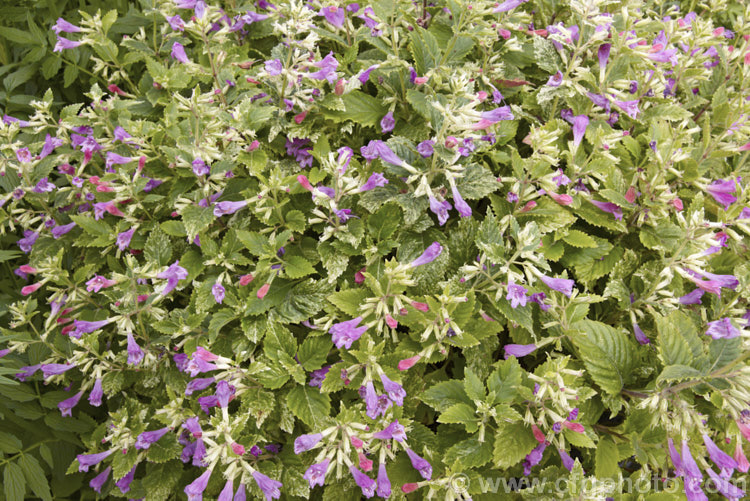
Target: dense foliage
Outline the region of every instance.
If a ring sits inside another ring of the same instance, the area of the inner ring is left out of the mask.
[[[4,117],[0,126],[1,333],[0,338],[0,466],[4,500],[55,498],[203,499],[404,499],[699,499],[744,497],[750,436],[750,374],[746,339],[750,334],[750,191],[744,188],[750,172],[750,6],[724,0],[673,2],[589,0],[423,1],[375,0],[371,2],[142,0],[138,3],[56,2],[12,6],[0,27]]]

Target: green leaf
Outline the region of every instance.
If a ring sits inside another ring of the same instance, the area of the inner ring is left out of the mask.
[[[671,365],[664,368],[657,380],[659,382],[674,382],[695,379],[702,377],[702,372],[695,368],[683,365]]]
[[[489,377],[487,381],[488,390],[495,395],[495,403],[511,403],[518,394],[516,387],[521,385],[523,372],[518,361],[514,356],[509,359],[498,362],[499,366]]]
[[[305,215],[301,211],[297,210],[290,210],[285,216],[285,223],[287,227],[291,230],[295,232],[300,233],[304,232],[306,226],[306,222]]]
[[[94,237],[106,237],[110,235],[112,231],[111,227],[107,223],[102,220],[97,221],[91,217],[79,215],[74,215],[70,218],[88,234]]]
[[[468,424],[471,422],[478,422],[479,420],[475,408],[464,403],[459,403],[451,406],[441,413],[438,419],[438,422],[446,424]]]
[[[36,458],[28,454],[24,454],[20,458],[18,462],[23,471],[27,484],[37,497],[41,498],[44,501],[51,501],[52,498],[48,482],[44,471]]]
[[[495,437],[493,457],[493,462],[495,466],[502,469],[506,469],[517,464],[527,456],[538,444],[530,429],[526,427],[523,423],[502,423],[495,433]]]
[[[471,370],[467,368],[465,371],[464,384],[464,388],[467,395],[473,401],[482,401],[486,398],[486,393],[484,385],[477,375]]]
[[[596,240],[587,234],[579,230],[571,230],[562,238],[566,243],[574,247],[581,248],[594,248],[598,247]]]
[[[213,222],[215,218],[211,207],[201,207],[197,205],[189,205],[183,209],[181,216],[189,240],[192,242],[197,234],[204,230]]]
[[[311,371],[321,368],[325,362],[332,346],[330,338],[326,336],[320,336],[318,337],[308,337],[302,344],[298,352],[298,356],[299,362],[305,370]]]
[[[466,394],[463,383],[457,380],[449,380],[434,385],[425,391],[419,398],[428,405],[441,412],[455,404],[464,403],[473,407],[473,403]]]
[[[318,389],[307,386],[295,386],[289,393],[287,397],[287,404],[289,408],[296,417],[313,429],[317,429],[318,425],[322,423],[328,416],[330,411],[330,399],[328,395],[321,393]]]
[[[722,368],[739,358],[742,354],[742,342],[740,337],[726,339],[713,339],[709,345],[709,359],[708,372],[712,372]]]
[[[300,256],[291,256],[285,260],[284,269],[285,272],[288,277],[294,279],[301,278],[316,272],[316,271],[312,264],[304,258]]]
[[[321,258],[322,263],[327,272],[326,278],[329,283],[334,283],[339,276],[346,270],[349,262],[349,257],[341,252],[337,251],[333,245],[327,242],[323,242],[318,245],[318,252]]]
[[[9,433],[4,432],[0,430],[0,451],[4,453],[11,454],[16,453],[20,451],[22,447],[22,442],[17,438]]]
[[[401,208],[394,203],[387,203],[380,208],[376,213],[368,217],[367,222],[367,226],[371,236],[377,241],[386,241],[403,223],[403,217]]]
[[[370,295],[369,291],[360,287],[359,289],[348,289],[336,292],[328,296],[327,300],[348,315],[355,317],[360,315],[359,307],[363,304],[365,299]]]
[[[158,263],[159,266],[165,266],[171,263],[172,251],[171,243],[169,237],[162,231],[157,228],[151,232],[146,242],[144,249],[144,255],[148,261]]]
[[[155,463],[163,463],[179,457],[182,451],[182,447],[177,440],[177,434],[173,433],[167,433],[158,441],[154,443],[149,447],[147,455],[148,460]]]
[[[605,436],[600,439],[597,445],[595,456],[595,473],[598,478],[616,478],[620,470],[618,465],[619,451],[617,446],[612,440]]]
[[[493,455],[493,443],[488,440],[481,442],[478,441],[478,437],[472,437],[455,444],[446,451],[443,460],[445,464],[453,466],[456,470],[461,471],[465,469],[481,467],[491,460]]]
[[[413,31],[409,31],[410,45],[411,51],[414,57],[416,70],[419,75],[424,75],[430,70],[437,67],[442,57],[442,53],[434,35],[428,31],[416,25]]]
[[[571,336],[577,348],[590,376],[598,386],[608,393],[615,395],[619,394],[625,383],[630,380],[635,361],[635,348],[629,338],[622,332],[600,322],[584,320],[572,324],[572,328],[581,332]]]
[[[324,116],[339,121],[351,120],[356,123],[366,126],[376,126],[387,112],[387,108],[383,104],[381,100],[357,90],[342,95],[345,107],[345,111],[336,111],[323,108],[321,111]]]
[[[485,253],[491,262],[505,262],[503,236],[500,230],[499,224],[493,212],[489,208],[486,216],[480,225],[475,237],[475,242],[480,251]]]
[[[551,74],[559,71],[560,59],[554,46],[551,42],[544,38],[539,36],[532,37],[534,51],[535,63],[543,70]]]
[[[469,200],[479,200],[484,198],[491,193],[498,190],[501,186],[496,177],[490,170],[483,166],[476,163],[471,163],[463,170],[463,176],[456,180],[456,188],[464,199]]]
[[[25,488],[26,484],[23,471],[16,463],[8,463],[5,467],[3,475],[4,493],[7,501],[24,501]]]
[[[679,311],[675,311],[666,317],[658,316],[655,317],[658,334],[658,352],[661,359],[665,366],[672,365],[691,365],[693,360],[693,356],[688,343],[683,333],[688,333],[688,331],[697,331],[696,327],[685,313]]]
[[[268,238],[256,232],[241,230],[237,230],[236,233],[238,239],[254,256],[261,256],[269,252],[269,242]]]
[[[181,221],[171,220],[160,223],[160,227],[162,231],[166,234],[170,236],[179,237],[185,237],[187,234],[184,225]]]

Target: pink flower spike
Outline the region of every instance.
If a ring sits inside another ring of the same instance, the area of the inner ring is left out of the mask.
[[[398,364],[398,369],[402,371],[408,370],[412,367],[422,358],[419,354],[410,358],[401,360]]]
[[[24,273],[34,274],[38,272],[37,271],[36,269],[29,265],[23,265],[19,267],[19,270]]]
[[[27,296],[31,294],[40,288],[43,284],[40,282],[30,285],[26,286],[21,289],[21,293],[23,296]]]
[[[245,286],[252,282],[254,278],[255,277],[251,274],[247,274],[240,277],[239,284],[241,286]]]
[[[259,299],[263,299],[267,293],[270,288],[271,284],[267,283],[266,283],[258,290],[257,294],[257,298]]]
[[[411,303],[411,306],[420,311],[425,312],[429,311],[429,307],[426,303],[416,302],[416,301]]]
[[[579,423],[575,423],[568,421],[563,421],[563,426],[571,430],[572,431],[579,433],[583,433],[585,429],[584,430],[584,426]]]
[[[314,190],[313,189],[308,179],[305,175],[301,174],[297,176],[297,180],[306,190],[310,191]]]

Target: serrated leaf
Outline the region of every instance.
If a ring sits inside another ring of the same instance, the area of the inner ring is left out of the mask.
[[[311,263],[301,256],[292,256],[286,259],[285,258],[284,269],[285,272],[288,277],[294,279],[301,278],[316,272],[315,268],[313,267]]]
[[[320,255],[323,266],[327,272],[326,278],[329,283],[334,283],[339,276],[346,270],[349,262],[349,256],[337,251],[329,242],[322,242],[318,247],[318,251]]]
[[[403,217],[401,208],[394,203],[387,203],[380,208],[375,214],[370,215],[367,219],[367,226],[371,236],[377,241],[382,241],[386,240],[402,225]]]
[[[466,394],[463,383],[457,380],[450,380],[435,384],[424,392],[419,397],[423,402],[437,410],[442,412],[451,406],[460,403],[464,403],[473,407],[473,402]]]
[[[197,205],[189,205],[183,209],[182,213],[181,213],[183,224],[187,233],[189,241],[193,241],[196,235],[207,228],[215,219],[212,208],[210,207],[201,207]]]
[[[26,481],[22,469],[15,463],[10,462],[6,464],[3,474],[4,493],[7,501],[23,501],[25,492]]]
[[[366,126],[376,126],[388,110],[383,104],[381,100],[357,90],[342,95],[345,107],[345,111],[338,111],[322,108],[321,113],[328,118],[340,121],[350,120],[356,123]]]
[[[310,371],[321,368],[325,362],[332,346],[331,340],[326,336],[320,336],[318,337],[308,337],[302,344],[299,349],[297,356],[299,362],[305,370]]]
[[[182,447],[177,440],[177,437],[175,433],[168,433],[159,440],[150,446],[147,453],[147,457],[149,461],[157,463],[163,463],[179,457],[182,451]]]
[[[518,393],[515,387],[521,385],[523,372],[517,359],[514,357],[499,362],[499,366],[489,377],[487,381],[487,387],[490,392],[495,394],[495,403],[507,403],[512,402]]]
[[[38,497],[44,501],[51,501],[52,499],[49,485],[44,471],[36,458],[28,454],[24,454],[19,458],[18,463],[23,471],[24,476],[27,484],[34,493]]]
[[[313,429],[317,429],[318,425],[324,421],[328,416],[330,411],[330,399],[328,395],[321,393],[318,389],[307,386],[295,386],[289,393],[286,400],[288,407],[296,417]]]
[[[168,235],[176,237],[185,237],[187,234],[184,225],[181,221],[171,220],[160,223],[160,227],[163,232]]]
[[[658,332],[658,349],[659,355],[665,366],[674,365],[691,365],[693,360],[693,356],[687,341],[683,333],[697,330],[692,322],[687,315],[676,310],[666,317],[657,316],[655,319]]]
[[[498,190],[501,186],[496,177],[490,170],[483,166],[476,163],[471,163],[465,168],[462,176],[456,180],[456,188],[464,199],[469,200],[479,200],[484,198],[491,193]]]
[[[587,234],[579,230],[571,230],[562,238],[566,243],[574,247],[581,248],[594,248],[598,247],[596,240]]]
[[[472,422],[478,422],[479,418],[477,417],[475,408],[464,403],[460,403],[450,406],[438,416],[438,422],[446,424],[466,424]]]
[[[635,349],[631,340],[620,331],[600,322],[585,320],[574,323],[571,327],[580,332],[571,336],[587,369],[587,373],[594,381],[600,387],[606,392],[615,395],[619,394],[625,383],[631,379],[635,356]]]
[[[482,401],[485,399],[486,393],[484,385],[482,382],[474,372],[467,368],[465,371],[464,384],[464,388],[467,395],[472,401]]]
[[[0,451],[4,453],[11,454],[16,453],[20,451],[22,447],[22,442],[12,434],[0,431]]]
[[[534,437],[530,429],[521,423],[502,423],[495,433],[493,460],[493,465],[504,470],[517,464],[526,457],[527,454],[539,444]]]
[[[144,249],[144,256],[151,262],[157,263],[160,266],[165,266],[169,264],[172,256],[172,249],[169,237],[163,232],[157,228],[151,232],[146,242]]]
[[[493,455],[493,443],[489,439],[479,443],[478,437],[472,437],[455,444],[446,451],[443,460],[445,464],[453,466],[459,471],[471,468],[477,468],[483,466],[491,460]]]
[[[702,377],[702,372],[695,368],[683,365],[671,365],[664,368],[657,380],[659,382],[673,382],[696,379]]]
[[[252,254],[256,256],[262,256],[268,251],[269,241],[267,237],[256,232],[241,230],[237,230],[236,235],[238,239],[250,252]]]
[[[70,218],[88,234],[94,237],[105,237],[110,235],[112,231],[111,227],[105,222],[101,220],[98,221],[90,217],[79,215],[74,215]]]
[[[348,289],[336,292],[328,296],[327,300],[345,313],[353,317],[356,317],[360,315],[359,308],[370,294],[368,290],[361,288],[356,289]]]
[[[430,70],[437,67],[442,57],[442,53],[435,37],[432,33],[420,27],[415,26],[413,31],[409,31],[410,45],[411,51],[414,57],[416,70],[419,75],[424,75]]]

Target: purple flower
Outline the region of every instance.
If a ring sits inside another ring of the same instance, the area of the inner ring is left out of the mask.
[[[510,203],[514,203],[518,202],[519,199],[517,194],[511,191],[512,192],[508,192],[506,196],[506,200]]]
[[[129,230],[125,231],[118,234],[116,241],[116,243],[120,251],[125,251],[130,244],[131,240],[136,228],[132,228]]]
[[[233,501],[246,501],[246,489],[245,485],[241,482],[238,486],[238,488],[233,499]]]
[[[80,32],[82,28],[76,26],[60,17],[57,21],[55,25],[53,25],[52,30],[57,34],[62,33],[60,32],[69,33]]]
[[[362,317],[360,316],[351,320],[342,322],[335,324],[329,329],[329,333],[332,334],[332,339],[337,348],[341,349],[343,347],[350,349],[354,341],[358,340],[368,327],[366,325],[359,327],[356,326],[362,321]]]
[[[434,141],[430,140],[426,140],[421,142],[417,146],[417,151],[423,158],[427,158],[433,155],[434,151]]]
[[[573,280],[569,279],[554,278],[543,275],[539,276],[541,281],[550,288],[554,290],[562,293],[568,297],[570,297],[575,283]]]
[[[170,427],[166,427],[161,429],[147,432],[143,432],[138,436],[134,445],[136,449],[141,450],[149,449],[151,444],[156,442],[163,437],[166,433],[170,431]]]
[[[182,428],[183,428],[192,434],[195,438],[201,438],[202,434],[202,430],[199,422],[199,418],[196,416],[189,418],[182,424]]]
[[[131,333],[127,333],[127,355],[128,353],[127,363],[131,365],[139,365],[144,357],[144,352],[137,343]]]
[[[340,222],[344,223],[345,222],[349,219],[353,217],[357,218],[357,216],[352,216],[351,213],[351,209],[338,209],[334,211],[335,215],[339,218]]]
[[[511,110],[510,106],[506,105],[494,109],[489,111],[482,112],[480,115],[480,120],[485,120],[491,123],[494,123],[505,120],[513,120],[514,116]]]
[[[167,279],[167,285],[161,293],[163,296],[175,289],[179,281],[188,278],[188,271],[179,266],[179,261],[176,261],[164,271],[158,274],[156,278]]]
[[[574,138],[574,144],[577,148],[584,137],[585,132],[589,123],[589,118],[585,115],[577,115],[572,118],[572,126]]]
[[[376,486],[376,482],[369,477],[365,474],[361,472],[358,468],[353,465],[349,465],[349,470],[353,477],[357,485],[361,488],[363,496],[368,499],[372,497],[375,493]]]
[[[543,456],[544,451],[546,447],[546,443],[540,443],[537,447],[532,450],[526,457],[523,464],[524,466],[524,476],[528,476],[531,472],[531,469],[538,464],[541,460]]]
[[[83,455],[77,455],[76,458],[79,464],[79,472],[88,472],[90,467],[98,464],[112,454],[116,449],[112,449],[110,450],[98,453]]]
[[[101,489],[108,479],[110,473],[113,467],[109,466],[89,482],[89,486],[93,489],[98,493],[101,493]]]
[[[371,190],[377,187],[382,187],[388,184],[388,180],[380,173],[375,172],[371,175],[365,183],[360,187],[359,192],[363,192]]]
[[[606,43],[599,46],[598,51],[598,58],[600,70],[602,70],[606,67],[609,57],[611,48],[611,44]]]
[[[101,378],[97,378],[91,391],[89,395],[88,400],[91,405],[95,407],[99,407],[102,402],[103,393],[102,382]]]
[[[135,465],[127,474],[115,483],[115,484],[120,490],[123,494],[129,492],[131,482],[133,481],[137,465]]]
[[[596,206],[601,210],[610,213],[614,215],[616,220],[622,220],[623,216],[621,208],[615,204],[610,202],[602,202],[593,200],[589,200],[592,204]]]
[[[265,69],[267,73],[271,76],[276,76],[280,75],[283,69],[282,63],[280,59],[275,59],[271,60],[265,61]]]
[[[361,83],[364,85],[368,80],[371,72],[379,67],[379,64],[376,64],[369,67],[363,72],[358,77]]]
[[[650,343],[650,339],[646,336],[637,323],[633,323],[633,328],[636,339],[641,345],[645,345]]]
[[[725,210],[728,210],[729,206],[738,199],[733,194],[736,190],[735,180],[731,179],[727,180],[717,179],[705,189],[714,199],[718,203],[724,206]]]
[[[320,68],[319,71],[313,73],[309,73],[307,77],[318,80],[326,80],[332,85],[336,80],[336,70],[339,64],[334,56],[332,51],[320,61],[313,64],[315,67]]]
[[[191,380],[187,385],[185,392],[186,397],[192,394],[197,391],[201,391],[209,387],[214,381],[214,377],[210,377],[206,378],[200,378]]]
[[[685,295],[680,297],[678,300],[681,304],[685,305],[696,304],[701,304],[701,299],[705,292],[697,287],[694,291]]]
[[[406,392],[403,387],[399,384],[391,380],[383,373],[380,376],[384,389],[388,395],[388,396],[396,405],[401,406],[403,405],[403,399],[407,396]]]
[[[609,99],[605,96],[592,93],[593,92],[588,92],[587,95],[592,102],[596,105],[604,109],[609,113],[611,108]]]
[[[515,344],[509,344],[504,346],[505,355],[504,358],[507,359],[511,356],[518,358],[525,356],[535,351],[538,347],[534,344],[523,345]]]
[[[387,475],[385,463],[380,463],[378,471],[377,484],[377,495],[383,498],[388,498],[391,494],[391,484]]]
[[[17,244],[21,250],[25,253],[29,253],[39,236],[40,233],[29,230],[24,230],[24,238],[18,239]]]
[[[223,215],[232,214],[243,208],[247,205],[247,201],[238,201],[236,202],[227,201],[223,202],[219,202],[215,204],[213,214],[214,212],[214,216],[219,217]]]
[[[695,272],[691,270],[693,274],[699,275],[712,281],[719,283],[720,287],[729,288],[735,290],[739,284],[738,280],[735,276],[731,275],[720,275],[702,271]]]
[[[135,158],[122,156],[113,152],[107,152],[105,165],[106,165],[108,172],[115,172],[111,169],[113,165],[121,165],[126,164],[135,160]]]
[[[417,258],[408,265],[413,268],[419,266],[431,263],[441,255],[443,248],[439,242],[435,241]]]
[[[184,46],[178,42],[174,42],[171,51],[171,57],[176,60],[182,63],[187,64],[191,62],[185,53]]]
[[[81,335],[93,332],[103,327],[111,322],[111,319],[107,319],[99,321],[86,321],[74,319],[74,325],[75,329],[71,331],[69,335],[78,339],[80,339]]]
[[[373,433],[373,438],[384,440],[393,439],[401,443],[406,439],[406,434],[403,425],[400,425],[397,420],[388,425],[386,428],[379,432]]]
[[[345,13],[344,9],[336,6],[330,6],[321,9],[318,15],[325,17],[326,21],[337,28],[342,28],[345,21]]]
[[[282,487],[282,483],[272,479],[265,475],[257,471],[253,471],[252,475],[256,483],[266,497],[266,501],[269,501],[280,498],[281,494],[279,488]]]
[[[81,45],[81,42],[73,41],[65,38],[58,35],[57,38],[57,42],[54,47],[53,52],[61,52],[62,50],[75,48]]]
[[[384,134],[390,132],[394,129],[395,125],[395,120],[392,111],[389,111],[381,120],[380,124],[382,133]]]
[[[460,217],[471,217],[472,213],[471,207],[465,202],[455,185],[451,186],[454,206],[459,213]]]
[[[192,170],[196,176],[204,176],[209,174],[210,168],[205,162],[202,158],[198,157],[193,160],[192,165]]]
[[[713,463],[723,471],[726,470],[731,471],[738,468],[738,463],[731,456],[720,449],[711,439],[707,434],[703,434],[702,437],[708,453]]]
[[[563,169],[558,169],[558,175],[553,177],[552,180],[555,181],[555,182],[558,187],[566,185],[570,183],[571,181],[564,173]]]
[[[492,13],[500,13],[509,11],[517,7],[523,3],[528,0],[506,0],[494,9]]]
[[[222,304],[222,302],[225,297],[225,288],[218,282],[217,282],[213,285],[212,289],[212,293],[215,299],[218,304]]]
[[[323,486],[328,466],[331,460],[327,458],[325,460],[319,463],[311,465],[306,471],[302,478],[308,481],[311,489],[315,487],[316,485]]]
[[[184,22],[180,16],[176,15],[172,17],[168,17],[167,20],[171,28],[175,31],[184,31]]]
[[[683,476],[687,476],[693,478],[700,479],[702,478],[702,474],[691,454],[689,449],[687,440],[683,440],[682,445],[682,459],[681,457]]]
[[[228,405],[231,398],[235,393],[235,387],[224,380],[222,380],[217,383],[216,390],[215,394],[218,400],[218,404],[220,408],[226,408]]]
[[[432,212],[437,215],[438,221],[441,226],[445,224],[449,216],[448,211],[452,208],[451,204],[447,201],[440,202],[431,194],[429,194],[429,207]]]
[[[383,161],[398,166],[406,165],[406,162],[399,158],[390,148],[386,143],[380,140],[371,140],[367,146],[361,148],[362,155],[368,160],[372,160],[379,157]]]
[[[575,464],[575,461],[568,455],[566,451],[562,449],[558,449],[559,454],[563,465],[568,471],[572,471],[573,468]]]
[[[195,443],[193,450],[192,461],[192,466],[203,467],[207,466],[207,463],[205,463],[204,459],[207,453],[204,442],[202,438],[198,438]]]
[[[83,394],[83,392],[78,392],[78,393],[69,398],[62,401],[58,403],[58,409],[61,411],[62,417],[70,417],[72,414],[72,408],[76,406]]]
[[[547,85],[551,87],[558,87],[562,84],[563,80],[563,75],[561,71],[557,71],[556,73],[551,76],[548,80]]]
[[[229,479],[220,493],[216,501],[232,501],[233,493],[233,480]]]
[[[210,477],[213,470],[207,469],[202,475],[195,479],[192,483],[185,487],[184,492],[188,497],[188,501],[202,501],[202,495],[206,488]]]
[[[740,331],[732,325],[730,319],[726,317],[716,321],[708,322],[708,328],[705,333],[707,335],[715,339],[731,339],[740,336]]]
[[[42,177],[32,190],[32,191],[36,193],[42,193],[54,191],[57,187],[53,183],[49,182],[48,177]]]
[[[44,380],[48,378],[55,375],[60,375],[64,373],[77,365],[73,364],[54,364],[44,364],[40,367],[43,373]]]
[[[326,376],[331,366],[327,365],[319,369],[312,371],[310,377],[309,386],[316,387],[321,387],[322,383]]]
[[[630,117],[636,119],[640,111],[638,108],[639,100],[621,101],[615,100],[614,103],[617,106],[622,110]]]
[[[713,470],[709,468],[706,471],[711,479],[712,479],[717,490],[721,494],[726,498],[732,500],[745,499],[745,491],[730,483],[728,479],[716,474]]]
[[[512,280],[508,282],[507,290],[507,295],[505,299],[511,302],[511,307],[516,309],[519,305],[522,306],[526,306],[527,302],[527,297],[526,295],[527,289],[520,285],[516,284]]]
[[[411,461],[413,468],[426,480],[430,480],[432,475],[432,468],[429,462],[422,458],[409,448],[407,446],[406,451]]]
[[[314,434],[308,434],[302,435],[296,438],[294,442],[294,453],[299,454],[303,452],[308,451],[314,447],[322,440],[323,436],[319,432]]]

